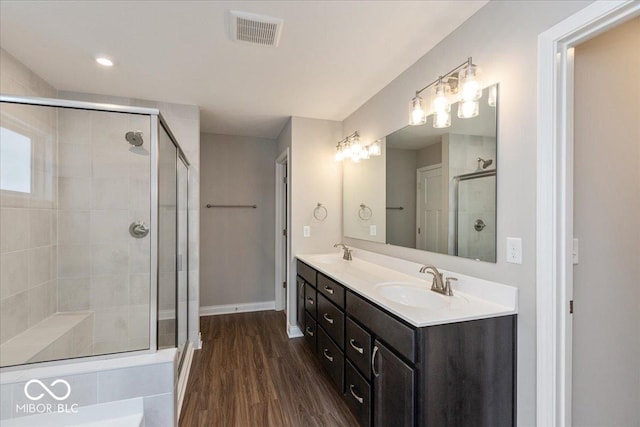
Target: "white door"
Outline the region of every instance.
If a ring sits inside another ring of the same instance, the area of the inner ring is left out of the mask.
[[[441,248],[444,242],[440,241],[440,234],[442,211],[442,169],[440,165],[417,169],[417,192],[416,239],[416,245],[418,249],[436,252],[442,252]]]

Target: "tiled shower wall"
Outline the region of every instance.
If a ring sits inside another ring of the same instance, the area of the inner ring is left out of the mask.
[[[3,105],[1,113],[1,125],[31,137],[32,151],[31,176],[32,182],[30,194],[0,190],[0,343],[3,343],[54,313],[57,308],[57,280],[56,219],[57,183],[56,169],[57,137],[57,121],[55,109],[39,107],[9,106]],[[0,48],[0,93],[27,96],[56,97],[56,89],[32,72],[4,50]]]
[[[183,149],[190,162],[189,175],[189,270],[188,278],[189,282],[188,294],[189,302],[188,322],[189,328],[189,340],[197,347],[199,343],[199,275],[200,239],[199,235],[200,189],[200,119],[198,106],[169,103],[121,97],[62,91],[58,94],[60,98],[92,102],[108,103],[146,107],[159,109],[167,122],[171,130]],[[161,321],[160,328],[165,327]]]
[[[466,200],[461,200],[459,208],[460,212],[459,220],[465,222],[459,228],[458,247],[461,256],[495,262],[496,229],[495,178],[484,178],[462,184],[463,189],[460,194]],[[449,246],[450,250],[455,247],[455,187],[452,180],[456,176],[477,171],[478,167],[477,157],[487,160],[492,159],[494,163],[485,170],[492,170],[496,168],[497,141],[495,137],[471,135],[448,134],[443,137],[443,143],[448,144],[449,184]],[[474,219],[482,219],[487,227],[478,233],[473,228]]]
[[[90,311],[94,313],[93,347],[87,350],[89,355],[149,348],[149,327],[150,237],[135,239],[129,235],[129,225],[136,220],[150,225],[150,156],[149,150],[150,120],[148,116],[85,110],[59,109],[59,185],[58,241],[59,311]],[[133,147],[124,139],[127,131],[142,131],[147,144],[140,147]]]

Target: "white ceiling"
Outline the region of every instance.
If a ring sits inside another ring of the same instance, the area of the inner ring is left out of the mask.
[[[480,1],[10,1],[3,0],[0,4],[0,45],[58,89],[199,105],[201,109],[202,130],[206,132],[275,138],[290,115],[341,121],[416,61],[487,2]],[[230,8],[285,19],[279,48],[260,47],[232,42],[227,35],[227,12]],[[117,63],[111,70],[100,67],[93,61],[97,54],[108,54]]]

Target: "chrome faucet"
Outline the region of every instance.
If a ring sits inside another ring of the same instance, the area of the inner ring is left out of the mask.
[[[334,245],[334,248],[338,247],[342,247],[344,251],[343,255],[343,259],[349,261],[353,260],[352,259],[352,250],[342,243],[338,243]]]
[[[433,275],[431,290],[442,294],[448,296],[453,296],[450,282],[458,279],[454,278],[446,278],[445,283],[443,283],[443,277],[436,267],[432,265],[426,265],[420,268],[420,273],[425,273]]]

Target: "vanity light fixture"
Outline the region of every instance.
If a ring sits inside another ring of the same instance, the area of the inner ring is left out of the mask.
[[[478,69],[470,56],[466,61],[421,89],[417,91],[411,103],[410,125],[420,125],[426,123],[426,113],[422,107],[422,99],[419,94],[434,86],[433,98],[431,105],[434,115],[434,121],[433,126],[438,129],[451,126],[451,107],[453,95],[460,101],[458,107],[458,118],[469,118],[477,116],[479,112],[479,105],[478,101],[482,95],[482,88],[478,76]],[[421,110],[424,117],[420,114]]]
[[[367,146],[369,151],[370,156],[380,156],[382,151],[381,142],[380,140],[377,140]]]
[[[411,102],[411,106],[410,125],[421,125],[426,123],[427,119],[427,114],[425,110],[423,105],[423,101],[418,92],[417,91],[415,96]]]
[[[335,160],[339,162],[345,159],[350,159],[356,163],[363,159],[368,159],[372,156],[379,156],[381,153],[381,146],[379,141],[375,141],[374,143],[364,146],[360,140],[359,133],[356,131],[338,142],[336,149]]]

